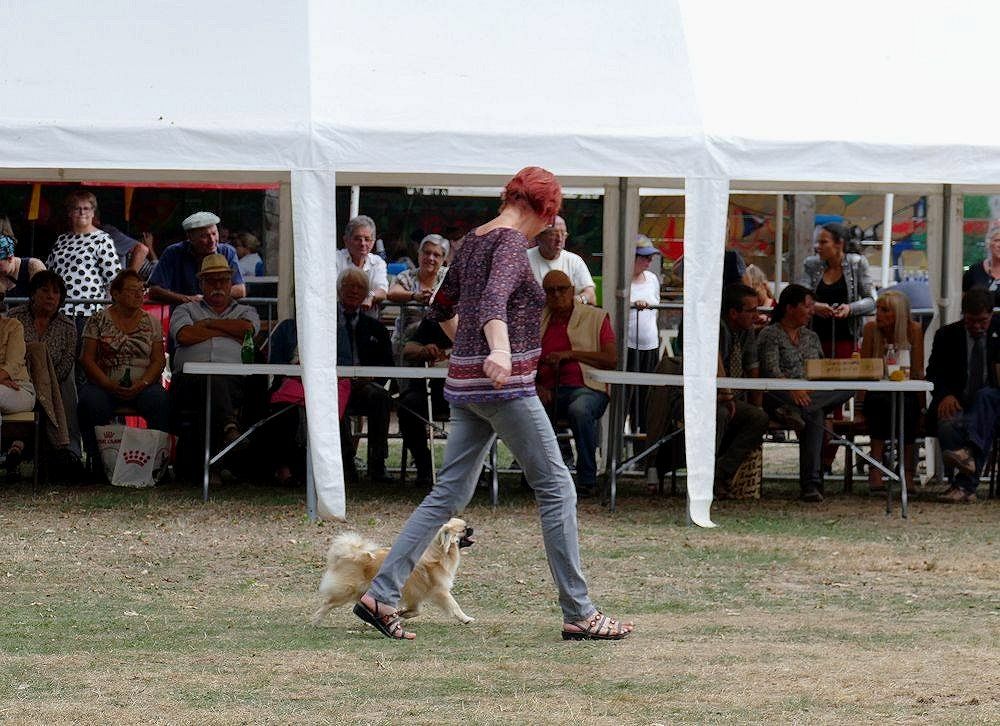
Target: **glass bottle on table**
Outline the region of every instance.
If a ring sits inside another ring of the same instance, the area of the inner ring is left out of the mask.
[[[241,349],[241,362],[245,364],[253,364],[255,357],[255,347],[254,345],[252,329],[248,329],[245,333]]]

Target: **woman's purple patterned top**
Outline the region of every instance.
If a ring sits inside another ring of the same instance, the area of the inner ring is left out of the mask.
[[[546,297],[532,275],[526,256],[528,241],[520,231],[505,227],[495,229],[481,236],[469,231],[462,241],[460,249],[429,309],[428,318],[441,322],[459,314],[459,321],[444,391],[445,398],[453,403],[475,403],[507,400],[536,395],[534,382],[540,350],[540,316]],[[500,320],[507,323],[511,349],[511,375],[505,385],[497,390],[483,371],[483,363],[491,350],[482,329],[489,320]]]

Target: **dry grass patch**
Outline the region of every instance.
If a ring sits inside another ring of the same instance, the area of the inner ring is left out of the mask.
[[[564,643],[559,638],[560,618],[532,503],[514,492],[495,513],[478,498],[467,513],[480,541],[464,559],[454,594],[477,622],[462,627],[431,608],[413,623],[418,643],[389,643],[341,607],[320,629],[308,626],[328,541],[347,527],[388,545],[417,499],[413,492],[351,492],[351,525],[307,523],[300,498],[251,488],[219,487],[208,506],[194,492],[174,487],[145,492],[10,489],[0,512],[0,541],[5,557],[0,573],[0,720],[12,723],[438,723],[446,719],[488,724],[786,722],[984,723],[1000,721],[1000,679],[994,666],[1000,633],[1000,576],[995,537],[999,509],[993,501],[966,508],[915,502],[909,522],[884,517],[880,501],[838,496],[815,508],[782,499],[718,504],[713,515],[722,527],[709,531],[685,527],[682,501],[625,495],[613,517],[595,503],[580,506],[583,557],[595,601],[613,613],[636,618],[640,629],[624,643]]]

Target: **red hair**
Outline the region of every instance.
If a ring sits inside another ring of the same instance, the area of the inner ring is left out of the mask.
[[[519,171],[505,186],[503,197],[504,204],[517,204],[525,206],[550,224],[560,210],[562,202],[561,186],[554,174],[540,167],[530,166]]]

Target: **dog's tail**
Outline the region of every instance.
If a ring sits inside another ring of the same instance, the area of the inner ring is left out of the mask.
[[[327,563],[329,567],[344,559],[354,560],[359,562],[373,558],[378,549],[377,545],[352,532],[348,532],[339,535],[332,541],[327,554]]]

